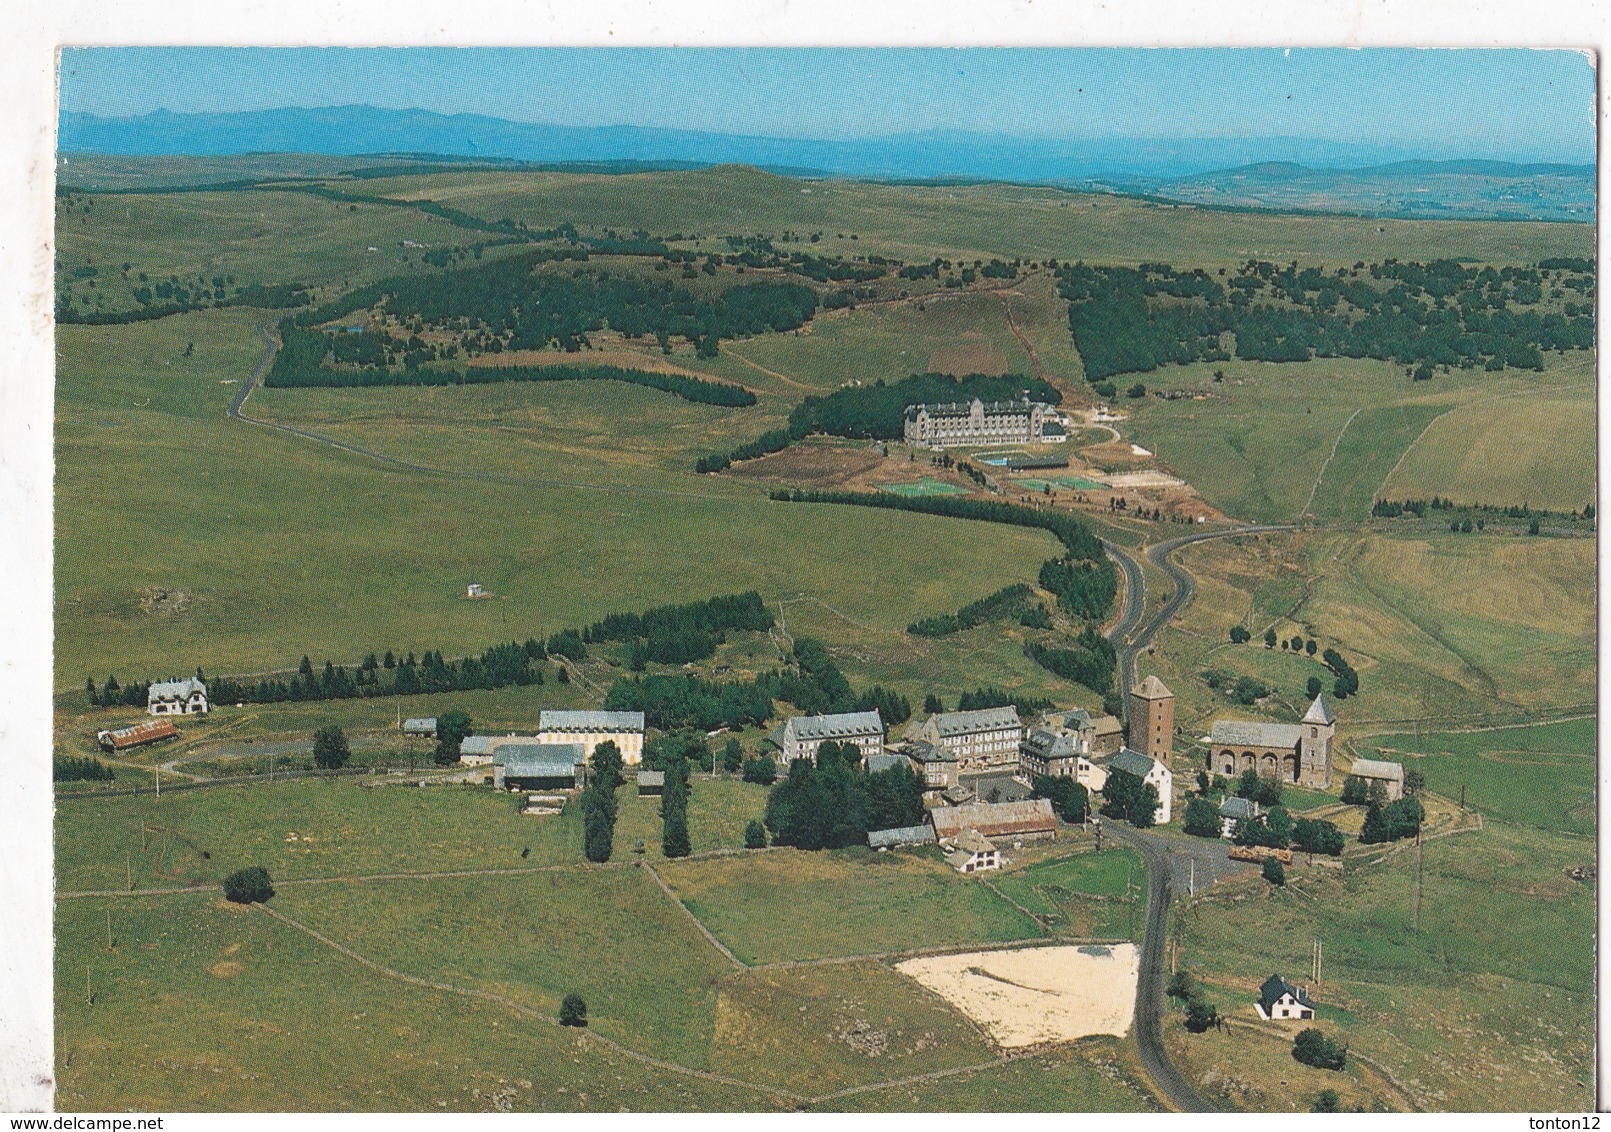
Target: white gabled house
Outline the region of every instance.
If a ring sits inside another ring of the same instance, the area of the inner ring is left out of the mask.
[[[154,716],[180,714],[206,714],[209,709],[206,685],[199,679],[194,677],[181,681],[154,682],[148,687],[148,713]]]
[[[1279,975],[1272,975],[1260,988],[1260,998],[1255,1007],[1262,1020],[1309,1020],[1315,1017],[1315,1005],[1309,997],[1307,988],[1294,986]]]

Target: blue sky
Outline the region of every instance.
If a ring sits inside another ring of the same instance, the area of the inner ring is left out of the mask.
[[[757,135],[838,139],[947,128],[1032,137],[1295,137],[1399,143],[1482,156],[1489,154],[1582,162],[1594,161],[1594,70],[1586,57],[1574,52],[1450,50],[1107,49],[346,49],[87,48],[63,51],[61,109],[121,117],[153,110],[222,111],[361,103],[581,126],[628,124]]]

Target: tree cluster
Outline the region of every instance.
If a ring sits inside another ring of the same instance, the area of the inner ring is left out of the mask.
[[[1031,589],[1027,584],[1017,583],[1006,587],[960,608],[955,614],[942,614],[921,619],[908,626],[907,632],[917,636],[938,637],[972,628],[985,622],[1001,618],[1018,618],[1031,604]]]
[[[52,761],[52,780],[58,782],[81,781],[109,782],[114,779],[113,770],[94,756],[55,755]]]
[[[1034,641],[1025,642],[1024,653],[1042,667],[1063,678],[1104,694],[1112,690],[1117,665],[1115,649],[1111,642],[1095,629],[1094,622],[1088,622],[1070,647],[1050,647]]]
[[[1070,302],[1070,327],[1089,381],[1109,385],[1113,375],[1152,371],[1166,364],[1228,360],[1227,334],[1234,337],[1234,354],[1242,359],[1285,362],[1331,357],[1391,359],[1424,380],[1438,367],[1542,369],[1542,351],[1593,348],[1593,304],[1568,304],[1564,313],[1535,310],[1542,299],[1539,270],[1520,267],[1474,268],[1446,259],[1427,264],[1396,262],[1339,268],[1334,272],[1249,260],[1223,285],[1201,269],[1182,271],[1165,264],[1143,264],[1138,268],[1065,265],[1057,273],[1060,294]],[[1593,278],[1583,278],[1574,288],[1591,292]]]
[[[1295,1037],[1292,1055],[1299,1062],[1316,1068],[1339,1071],[1345,1067],[1347,1055],[1347,1043],[1339,1043],[1328,1037],[1320,1029],[1312,1027],[1303,1030]]]
[[[580,799],[583,817],[583,845],[585,858],[594,863],[606,863],[612,855],[614,831],[618,813],[617,789],[624,782],[621,751],[613,741],[605,741],[595,747],[589,760],[586,785]]]
[[[1089,793],[1086,787],[1071,777],[1042,775],[1035,778],[1032,785],[1032,797],[1050,799],[1054,810],[1067,822],[1072,824],[1084,822],[1089,806]]]
[[[1373,844],[1390,842],[1418,835],[1425,815],[1421,803],[1414,796],[1406,795],[1398,800],[1385,805],[1374,799],[1369,803],[1359,837],[1361,844]]]
[[[1101,811],[1104,816],[1127,820],[1137,828],[1146,829],[1154,824],[1160,803],[1157,786],[1130,772],[1114,769],[1109,772],[1102,789],[1103,803]]]
[[[862,766],[859,750],[854,744],[841,745],[829,740],[818,746],[815,762],[802,758],[791,763],[786,777],[772,788],[766,804],[765,823],[774,843],[810,850],[864,844],[869,830],[913,826],[923,821],[922,782],[905,763],[870,775]]]
[[[687,758],[679,758],[662,767],[665,773],[664,789],[661,801],[662,829],[662,852],[665,857],[673,859],[689,856],[691,846],[687,818],[687,804],[690,791],[689,764]]]

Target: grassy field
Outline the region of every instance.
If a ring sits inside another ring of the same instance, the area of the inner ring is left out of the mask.
[[[1401,734],[1371,737],[1360,742],[1385,758],[1422,771],[1431,790],[1453,799],[1464,797],[1468,806],[1502,822],[1588,836],[1595,832],[1596,724],[1591,718],[1556,724],[1464,733]]]
[[[1158,1104],[1141,1080],[1132,1058],[1115,1038],[1091,1038],[1050,1052],[969,1073],[898,1088],[857,1094],[838,1103],[848,1111],[921,1112],[1003,1111],[1063,1113],[1078,1112],[1159,1112]]]
[[[1345,728],[1350,720],[1401,719],[1436,714],[1453,719],[1533,712],[1593,701],[1595,684],[1593,580],[1596,548],[1588,539],[1532,539],[1494,532],[1459,537],[1433,529],[1429,533],[1387,532],[1276,534],[1190,546],[1177,556],[1199,582],[1196,597],[1162,639],[1154,664],[1178,697],[1177,718],[1205,725],[1213,716],[1249,713],[1208,688],[1202,674],[1253,675],[1276,687],[1283,702],[1272,707],[1274,719],[1303,709],[1306,680],[1317,675],[1329,691],[1333,678],[1316,659],[1262,647],[1264,629],[1273,627],[1280,639],[1300,635],[1341,651],[1360,673],[1361,695],[1337,707]],[[1254,640],[1240,646],[1228,644],[1229,629],[1238,623],[1251,630]]]
[[[992,528],[989,542],[955,537],[959,522],[892,512],[769,503],[759,488],[648,467],[605,476],[608,455],[572,454],[565,480],[539,484],[487,482],[405,471],[221,419],[228,397],[259,352],[250,312],[229,310],[122,328],[66,328],[61,333],[57,449],[57,674],[63,688],[114,670],[124,679],[201,666],[210,673],[292,666],[302,654],[354,663],[368,650],[441,648],[448,656],[589,621],[609,612],[755,587],[768,597],[815,594],[861,621],[894,628],[1029,577],[1057,545],[1044,533]],[[615,413],[627,430],[650,427],[613,391],[564,386],[546,396]],[[439,457],[426,444],[409,452],[422,462],[453,471],[467,455],[450,449]],[[498,600],[467,603],[459,597],[469,579],[490,587]],[[181,483],[185,503],[174,507],[166,493]]]
[[[1042,918],[1060,935],[1088,939],[1138,938],[1144,926],[1146,869],[1138,854],[1125,848],[1043,860],[1024,868],[1005,871],[991,881],[1003,894]]]
[[[304,933],[210,896],[62,902],[56,920],[57,1105],[88,1110],[267,1111],[539,1111],[771,1109],[780,1105],[778,1098],[644,1065],[541,1020],[522,1017],[504,1006],[398,982],[333,953]],[[106,948],[108,910],[114,946]],[[87,967],[93,1003],[83,993]]]
[[[989,943],[1034,938],[1040,934],[1035,924],[982,885],[970,883],[930,854],[901,853],[876,856],[863,850],[834,854],[806,854],[791,850],[763,855],[657,866],[688,907],[744,962],[756,964],[876,954],[930,947],[940,943]]]
[[[1426,429],[1384,483],[1381,494],[1390,499],[1424,499],[1437,495],[1463,502],[1508,506],[1519,503],[1552,510],[1577,510],[1593,499],[1597,464],[1595,457],[1595,390],[1592,357],[1576,356],[1560,369],[1563,377],[1575,370],[1580,379],[1532,392],[1482,401],[1453,409]]]
[[[504,217],[543,227],[569,221],[623,229],[694,233],[710,238],[732,233],[822,232],[815,254],[889,253],[913,261],[997,256],[1133,263],[1154,260],[1230,266],[1255,256],[1276,262],[1352,263],[1359,258],[1423,259],[1462,254],[1481,262],[1512,262],[1547,255],[1591,255],[1593,232],[1591,225],[1425,222],[1180,210],[1119,197],[1004,184],[924,186],[817,180],[807,183],[749,168],[729,166],[687,173],[651,173],[627,175],[458,173],[369,181],[370,192],[401,197],[424,196],[484,217]]]
[[[1354,862],[1341,875],[1309,870],[1283,892],[1257,881],[1222,886],[1193,906],[1183,925],[1181,962],[1210,981],[1210,998],[1234,1017],[1250,1020],[1257,985],[1273,971],[1301,980],[1307,971],[1312,939],[1325,941],[1324,982],[1314,987],[1321,1027],[1388,1071],[1420,1108],[1448,1110],[1580,1109],[1592,1091],[1594,887],[1566,876],[1566,869],[1592,862],[1592,850],[1582,841],[1490,823],[1486,828],[1426,842],[1422,850],[1420,913],[1416,917],[1417,855],[1408,849],[1382,864]],[[1266,1097],[1240,1101],[1245,1107],[1308,1107],[1319,1082],[1351,1081],[1361,1086],[1360,1073],[1309,1078],[1294,1097],[1269,1088],[1269,1082],[1297,1071],[1286,1043],[1260,1042],[1233,1030],[1234,1051],[1217,1049],[1226,1039],[1200,1040],[1173,1024],[1173,1041],[1195,1073],[1240,1063],[1242,1079],[1265,1087]]]
[[[1467,498],[1460,485],[1489,484],[1473,500],[1521,504],[1526,499],[1498,498],[1492,492],[1534,485],[1556,497],[1582,489],[1594,466],[1592,415],[1582,407],[1591,390],[1592,359],[1577,353],[1548,356],[1544,373],[1457,371],[1417,383],[1389,362],[1327,358],[1296,364],[1233,361],[1170,367],[1147,377],[1150,386],[1210,393],[1208,400],[1126,401],[1133,418],[1125,431],[1229,515],[1246,520],[1277,521],[1309,514],[1319,518],[1356,522],[1367,517],[1373,498],[1428,498],[1435,493]],[[1568,401],[1562,418],[1542,430],[1543,439],[1510,446],[1498,435],[1474,453],[1460,447],[1473,428],[1504,430],[1513,419],[1504,411],[1538,404],[1546,408],[1562,396]],[[1463,427],[1435,423],[1446,416]]]

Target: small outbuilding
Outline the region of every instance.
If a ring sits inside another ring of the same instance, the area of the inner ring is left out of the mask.
[[[664,772],[656,770],[642,770],[636,776],[638,796],[662,796],[664,792]]]
[[[1385,790],[1387,802],[1396,801],[1404,795],[1404,770],[1400,763],[1379,760],[1355,759],[1350,770],[1350,774],[1365,781],[1368,787],[1378,782],[1382,783]]]
[[[866,771],[870,774],[882,772],[907,763],[907,761],[903,756],[891,753],[878,753],[867,756],[865,762]]]
[[[491,736],[473,735],[463,739],[460,746],[460,763],[471,766],[484,765],[492,761],[494,756],[494,746]]]
[[[119,751],[178,736],[179,732],[170,719],[158,718],[123,728],[99,731],[96,736],[98,744],[107,751]]]
[[[872,831],[868,832],[868,845],[874,849],[903,848],[935,843],[936,839],[934,831],[929,825],[920,825]]]
[[[1232,837],[1237,823],[1243,820],[1251,820],[1259,817],[1260,809],[1257,803],[1249,799],[1229,795],[1222,801],[1219,808],[1219,814],[1221,821],[1221,835],[1225,838]]]
[[[434,738],[436,734],[436,717],[416,717],[405,720],[402,726],[403,733],[408,736],[428,738]]]

